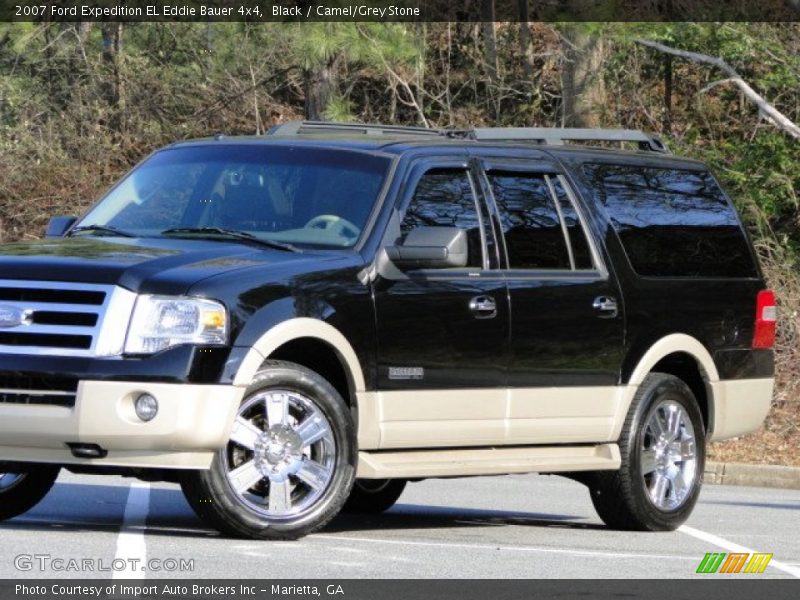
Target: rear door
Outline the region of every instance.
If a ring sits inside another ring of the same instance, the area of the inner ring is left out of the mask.
[[[619,401],[618,379],[622,361],[624,326],[623,298],[615,278],[610,275],[602,249],[587,226],[589,221],[567,181],[554,166],[527,162],[484,160],[482,182],[502,244],[501,265],[509,289],[511,334],[507,378],[509,390],[507,443],[556,443],[605,441],[609,437]]]

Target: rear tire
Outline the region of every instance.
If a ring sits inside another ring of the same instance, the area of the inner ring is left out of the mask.
[[[188,472],[182,479],[181,485],[188,502],[203,521],[226,534],[255,539],[295,539],[322,528],[340,511],[353,486],[357,456],[355,428],[349,408],[335,389],[318,374],[297,364],[281,361],[266,361],[246,391],[228,444],[216,453],[209,470]]]
[[[625,530],[656,531],[668,531],[676,529],[689,517],[697,501],[702,484],[705,458],[705,432],[701,412],[692,391],[682,380],[668,374],[652,373],[645,378],[635,396],[624,424],[619,442],[621,457],[621,469],[614,472],[597,472],[590,485],[591,499],[601,519],[611,528]]]
[[[343,512],[358,514],[380,514],[392,507],[397,501],[406,487],[407,480],[402,479],[356,479],[349,497],[343,508]]]
[[[54,485],[60,471],[60,467],[48,465],[31,465],[28,471],[20,473],[0,472],[0,520],[7,520],[25,513],[34,507],[44,498]]]

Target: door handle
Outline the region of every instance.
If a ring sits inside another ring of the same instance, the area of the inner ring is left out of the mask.
[[[595,298],[592,305],[599,318],[615,318],[618,314],[618,304],[616,298],[609,296],[600,296]]]
[[[483,319],[492,318],[497,315],[497,306],[495,300],[490,296],[476,296],[469,301],[469,308],[476,318]]]

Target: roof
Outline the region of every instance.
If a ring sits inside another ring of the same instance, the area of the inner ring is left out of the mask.
[[[614,156],[656,162],[682,163],[690,165],[702,165],[697,161],[671,155],[657,136],[634,130],[535,128],[493,128],[462,130],[428,129],[416,127],[311,122],[303,121],[274,127],[264,136],[227,136],[219,134],[213,137],[178,142],[170,147],[192,145],[221,144],[287,145],[345,149],[370,152],[379,152],[398,155],[423,149],[472,148],[494,148],[504,153],[524,150],[529,156],[541,152],[561,158],[604,159]],[[583,141],[626,142],[637,144],[638,148],[633,150],[584,145],[567,142]]]

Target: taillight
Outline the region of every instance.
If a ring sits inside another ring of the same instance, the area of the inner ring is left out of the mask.
[[[755,323],[752,347],[758,349],[768,349],[774,347],[776,332],[776,324],[777,312],[774,292],[770,290],[762,290],[757,295]]]

